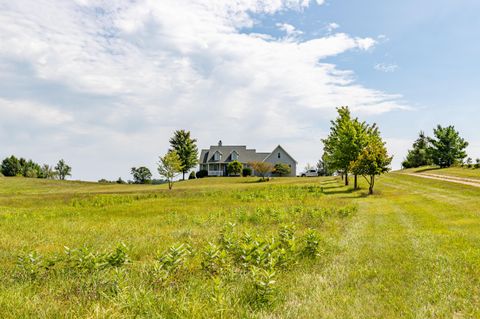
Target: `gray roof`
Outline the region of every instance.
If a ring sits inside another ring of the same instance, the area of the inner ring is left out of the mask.
[[[238,161],[242,163],[246,163],[258,161],[262,162],[272,153],[258,152],[254,149],[247,149],[246,146],[236,145],[226,145],[224,146],[211,146],[210,149],[202,149],[200,156],[200,164],[213,163],[227,163],[232,161],[231,153],[235,150],[238,154]],[[218,151],[222,154],[220,161],[214,161],[213,158],[214,154]]]

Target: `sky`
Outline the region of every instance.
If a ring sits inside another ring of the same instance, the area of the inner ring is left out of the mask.
[[[402,1],[286,0],[18,0],[0,2],[0,158],[15,154],[42,163],[54,164],[62,158],[73,167],[72,178],[86,180],[129,178],[130,167],[146,165],[156,174],[157,158],[168,150],[168,140],[175,129],[189,130],[201,149],[217,143],[246,145],[259,151],[271,151],[280,143],[298,162],[299,171],[308,163],[315,164],[322,154],[321,139],[326,137],[337,106],[348,105],[356,117],[379,125],[390,152],[394,157],[393,168],[397,169],[421,129],[430,135],[437,124],[454,126],[470,144],[468,151],[470,158],[480,157],[480,130],[478,124],[480,33],[480,2],[472,0],[406,0]]]

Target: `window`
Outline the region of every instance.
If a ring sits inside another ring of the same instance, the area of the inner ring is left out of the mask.
[[[281,153],[279,151],[278,156],[278,158],[281,158]]]
[[[235,150],[233,153],[232,151],[231,158],[233,161],[235,160],[238,160],[238,154]]]
[[[217,151],[214,155],[214,161],[219,161],[221,157],[221,154],[218,152]]]

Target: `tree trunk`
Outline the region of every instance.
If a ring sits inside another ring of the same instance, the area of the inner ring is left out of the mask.
[[[371,195],[373,195],[374,186],[375,182],[375,175],[371,175],[370,178],[369,193]]]
[[[172,180],[168,180],[169,191],[170,190],[172,190],[173,185],[173,181]]]
[[[358,176],[356,173],[354,176],[354,189],[357,190],[358,188]]]
[[[346,171],[345,174],[345,186],[349,186],[349,182],[348,171]]]
[[[185,171],[182,172],[183,176],[183,180],[185,180]]]

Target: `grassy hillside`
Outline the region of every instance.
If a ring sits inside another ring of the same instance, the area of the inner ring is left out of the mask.
[[[366,190],[353,192],[334,178],[286,178],[258,184],[254,179],[232,178],[207,179],[178,183],[171,193],[163,186],[103,185],[89,183],[0,178],[0,317],[5,318],[32,317],[199,317],[374,318],[475,318],[480,316],[480,242],[479,201],[480,189],[467,186],[392,173],[378,180],[378,195],[366,197]],[[124,242],[130,262],[123,264],[123,248],[114,249]],[[166,252],[170,246],[183,243],[187,245]],[[212,242],[220,254],[215,254],[208,242]]]

